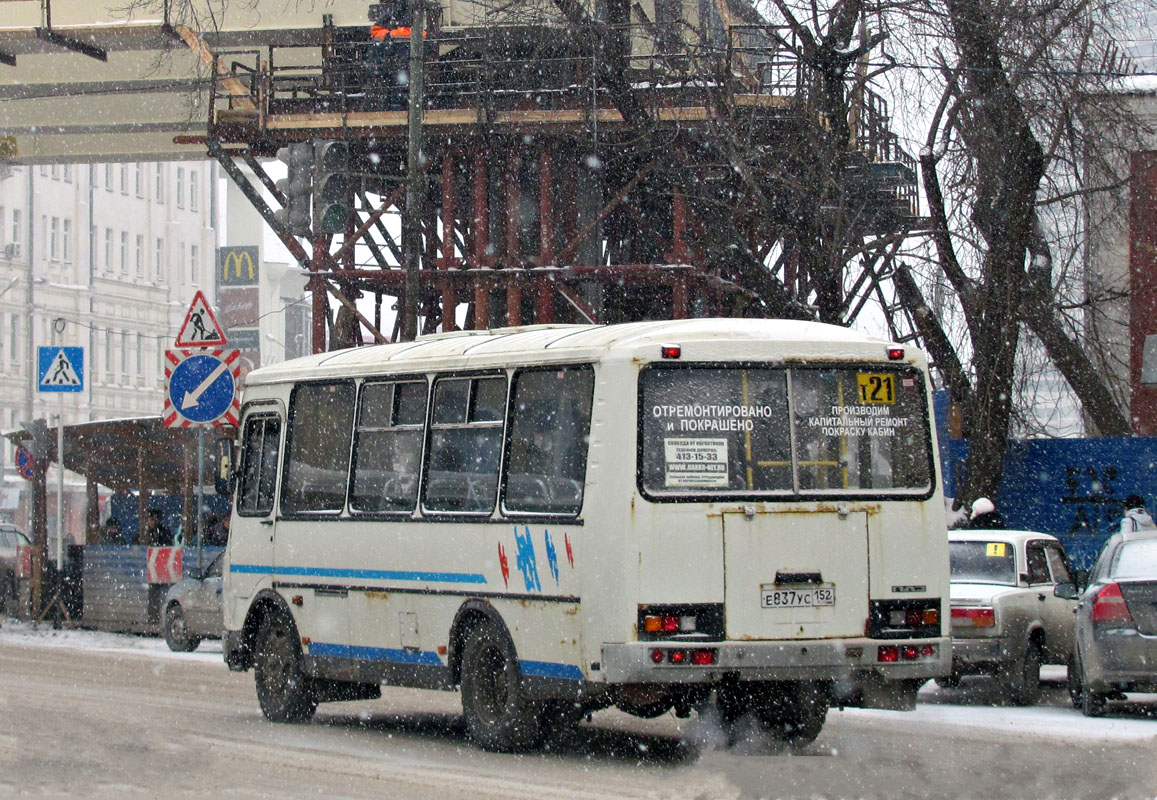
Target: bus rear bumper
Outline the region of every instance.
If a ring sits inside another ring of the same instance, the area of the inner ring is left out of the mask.
[[[779,642],[654,642],[603,644],[601,669],[608,683],[712,683],[728,677],[743,680],[831,680],[842,681],[885,680],[923,680],[948,675],[951,668],[951,638],[942,637],[929,639],[881,640],[868,638]],[[714,651],[711,664],[695,664],[693,656],[696,651]]]

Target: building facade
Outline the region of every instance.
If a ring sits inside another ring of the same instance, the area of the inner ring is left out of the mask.
[[[172,344],[197,290],[214,303],[217,232],[217,167],[210,162],[0,165],[0,431],[14,431],[22,421],[41,417],[51,420],[61,411],[65,423],[161,414],[164,400],[163,354]],[[40,393],[38,347],[55,345],[84,348],[84,391],[77,393]],[[4,440],[0,518],[25,522],[23,482],[15,470],[13,446]]]

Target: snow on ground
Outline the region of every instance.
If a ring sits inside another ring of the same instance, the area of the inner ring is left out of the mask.
[[[49,623],[33,623],[0,616],[0,646],[22,646],[57,647],[110,653],[146,655],[150,657],[208,661],[219,663],[225,668],[222,655],[221,642],[216,640],[203,641],[195,652],[189,653],[177,653],[170,650],[162,638],[91,630],[62,628],[57,630]]]
[[[1028,708],[1003,705],[994,681],[968,678],[959,690],[943,690],[930,681],[921,689],[915,712],[898,712],[851,708],[830,711],[828,722],[838,722],[840,717],[901,725],[944,726],[958,733],[962,729],[975,729],[979,736],[985,732],[1003,732],[1049,740],[1083,741],[1089,743],[1151,740],[1157,736],[1157,695],[1130,695],[1127,703],[1111,704],[1109,714],[1102,718],[1086,718],[1068,702],[1064,668],[1047,666],[1042,669],[1043,695],[1041,704]],[[220,640],[204,641],[193,653],[177,653],[170,651],[162,638],[67,628],[54,630],[49,623],[34,624],[5,617],[0,619],[0,647],[19,646],[58,647],[84,651],[136,655],[152,658],[196,660],[218,664],[224,669]]]

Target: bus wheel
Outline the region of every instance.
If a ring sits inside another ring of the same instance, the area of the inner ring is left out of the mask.
[[[522,691],[520,669],[512,642],[506,632],[488,619],[475,626],[468,634],[463,651],[461,669],[461,689],[464,720],[469,736],[484,749],[498,751],[513,751],[524,750],[539,744],[541,732],[541,711],[531,703]]]
[[[762,727],[769,735],[795,746],[801,746],[813,742],[822,730],[830,703],[830,685],[822,681],[795,681],[774,685],[769,695],[757,710]]]
[[[302,672],[300,662],[300,649],[294,623],[283,613],[271,613],[264,618],[258,633],[254,660],[256,689],[260,706],[266,718],[275,722],[307,722],[316,711],[317,701],[310,678]]]
[[[190,633],[182,609],[178,603],[172,603],[165,611],[163,635],[168,646],[174,652],[190,652],[196,649],[200,642],[200,638]]]

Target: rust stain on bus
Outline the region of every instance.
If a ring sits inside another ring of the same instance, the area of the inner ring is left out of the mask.
[[[388,600],[391,596],[389,592],[375,591],[367,591],[365,595],[367,599],[384,600]]]

